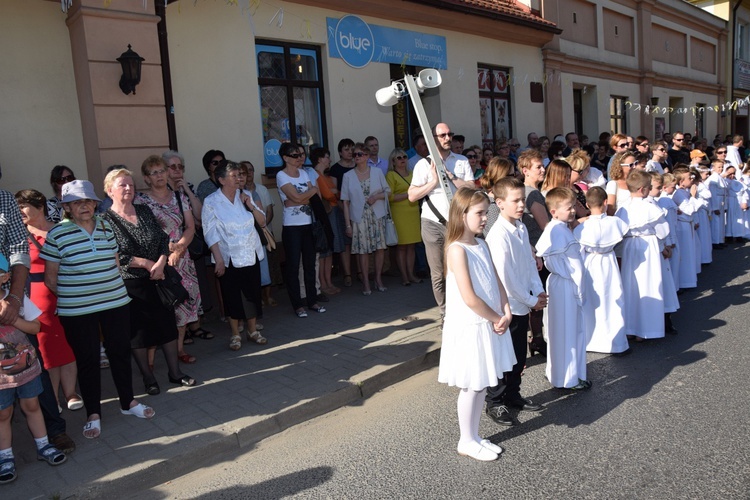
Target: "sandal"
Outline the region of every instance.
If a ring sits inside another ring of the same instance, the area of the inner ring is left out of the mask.
[[[235,335],[230,338],[230,342],[229,346],[230,350],[236,351],[240,349],[241,347],[241,338],[239,335]]]
[[[149,419],[155,417],[155,411],[150,407],[141,403],[139,403],[125,411],[121,409],[121,413],[125,415],[132,415],[144,419]]]
[[[67,400],[67,406],[69,410],[73,411],[81,409],[83,406],[83,402],[80,396],[78,395],[77,395],[72,397]]]
[[[344,277],[344,281],[343,283],[345,287],[351,287],[352,285],[352,279],[351,275],[345,275]]]
[[[194,356],[185,353],[177,356],[180,362],[187,364],[194,364],[197,360],[198,359]]]
[[[184,375],[180,378],[175,379],[170,376],[168,376],[170,383],[179,385],[187,387],[191,387],[196,385],[196,380],[188,375]]]
[[[101,432],[101,419],[96,419],[94,420],[88,421],[85,425],[83,429],[83,434],[85,438],[90,439],[94,439],[99,437]],[[88,435],[85,433],[89,432],[92,434]]]
[[[14,458],[8,458],[0,460],[0,484],[10,483],[15,480],[17,476],[16,471]]]
[[[59,465],[65,462],[67,458],[67,456],[53,445],[52,444],[48,444],[42,448],[37,450],[37,456],[38,460],[42,461],[46,461],[49,465],[54,466]]]
[[[144,384],[145,388],[145,392],[149,395],[156,395],[160,394],[160,388],[157,382],[154,381],[153,383],[146,383]]]
[[[260,332],[256,331],[251,334],[249,333],[248,332],[247,336],[248,341],[256,342],[255,343],[260,345],[264,345],[267,343],[267,339],[260,334]]]
[[[296,314],[298,318],[307,318],[308,316],[307,312],[302,308],[299,308],[301,309],[295,311],[295,315]]]
[[[190,333],[186,331],[186,333],[183,341],[183,345],[190,345],[194,344],[194,340],[191,333]]]
[[[209,340],[215,338],[215,335],[211,332],[202,328],[203,327],[200,327],[194,330],[188,330],[193,337],[197,337],[204,340]]]
[[[325,313],[326,311],[325,307],[318,305],[316,305],[309,308],[309,309],[318,313]]]

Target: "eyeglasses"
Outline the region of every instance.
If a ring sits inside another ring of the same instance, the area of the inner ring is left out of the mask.
[[[171,164],[173,165],[169,165],[169,169],[174,170],[180,170],[184,171],[185,170],[185,166],[182,164]]]
[[[618,149],[619,148],[626,148],[628,145],[627,141],[626,143],[623,143],[617,144]]]
[[[218,166],[222,160],[211,160],[210,163],[213,166]]]
[[[455,134],[453,132],[450,132],[446,133],[440,134],[436,134],[433,136],[442,139],[449,138],[453,138]]]
[[[158,170],[154,170],[150,172],[149,176],[155,176],[162,175],[166,173],[166,170],[164,169],[160,169]]]
[[[501,146],[497,149],[508,149],[511,147],[508,145],[504,145],[506,146]]]
[[[353,156],[358,157],[369,156],[368,153],[362,152],[361,151],[353,153]]]
[[[395,157],[396,160],[402,160],[407,159],[407,156],[405,155],[400,155]],[[476,157],[475,155],[474,157]]]
[[[640,163],[637,160],[630,163],[621,163],[620,165],[623,167],[633,168],[637,166]]]
[[[728,152],[725,150],[721,150],[723,151],[716,151],[717,156],[719,154],[725,154]]]
[[[303,155],[299,153],[289,153],[291,154],[284,155],[291,158],[296,159],[300,158]]]
[[[76,180],[75,176],[71,174],[71,175],[64,176],[54,182],[58,185],[63,185],[72,181]]]
[[[475,154],[467,154],[466,157],[468,159],[476,159],[477,157],[477,155]]]

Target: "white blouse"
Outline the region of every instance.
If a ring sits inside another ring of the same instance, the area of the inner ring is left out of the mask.
[[[235,193],[234,200],[230,201],[220,189],[205,198],[201,215],[205,240],[209,248],[218,242],[220,253],[226,266],[245,267],[253,265],[264,256],[260,238],[254,226],[254,215],[247,210],[240,200],[239,190]],[[251,198],[254,209],[263,212]]]

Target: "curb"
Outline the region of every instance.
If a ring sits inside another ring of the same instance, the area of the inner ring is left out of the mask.
[[[101,484],[83,486],[71,492],[63,498],[91,499],[109,496],[116,497],[127,491],[132,495],[163,483],[166,478],[174,478],[184,475],[209,463],[210,459],[220,454],[234,453],[239,454],[261,441],[296,425],[365,399],[386,388],[421,372],[439,365],[440,345],[435,345],[424,354],[385,369],[362,380],[352,380],[343,388],[291,407],[264,419],[245,426],[240,421],[239,428],[227,430],[225,434],[197,446],[188,446],[186,450],[173,457],[165,459],[141,469],[123,473],[120,477],[108,480]]]

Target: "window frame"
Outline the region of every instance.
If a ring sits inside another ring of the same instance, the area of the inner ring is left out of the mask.
[[[483,70],[487,70],[489,77],[489,90],[482,89],[480,81],[478,79],[478,97],[480,105],[480,120],[486,120],[486,115],[482,119],[482,111],[483,105],[487,103],[486,99],[489,99],[490,106],[491,141],[485,138],[484,130],[482,127],[486,124],[480,122],[482,148],[491,147],[493,151],[496,151],[497,145],[503,138],[499,134],[497,128],[496,106],[495,101],[500,100],[505,101],[506,105],[505,114],[507,121],[507,137],[504,138],[507,141],[514,137],[512,111],[512,86],[510,83],[512,68],[481,63],[477,63],[477,78]],[[504,72],[507,78],[504,92],[495,90],[495,71]]]
[[[627,109],[625,104],[628,100],[628,98],[624,96],[620,96],[610,95],[609,103],[610,127],[610,131],[612,135],[619,133],[628,135],[628,128]],[[619,103],[620,114],[617,113]],[[622,129],[620,130],[617,124],[621,125]]]

